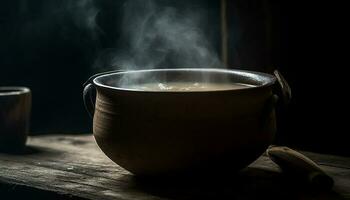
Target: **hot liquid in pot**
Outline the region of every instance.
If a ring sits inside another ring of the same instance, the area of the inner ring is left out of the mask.
[[[246,84],[238,83],[205,83],[193,82],[195,83],[187,82],[170,82],[168,83],[147,83],[135,85],[130,86],[130,90],[131,89],[146,91],[179,91],[184,92],[189,91],[210,91],[227,90],[231,90],[242,89],[255,86]]]

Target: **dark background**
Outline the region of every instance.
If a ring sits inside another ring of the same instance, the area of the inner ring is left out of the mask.
[[[229,45],[229,67],[261,71],[270,73],[278,67],[292,87],[293,99],[289,107],[279,110],[277,143],[315,151],[350,155],[350,149],[348,143],[347,81],[345,70],[346,66],[342,61],[346,56],[344,35],[346,35],[342,28],[345,24],[341,5],[288,1],[238,0],[228,1]],[[0,8],[0,86],[11,85],[22,85],[32,88],[33,100],[31,134],[56,133],[78,133],[91,132],[92,123],[83,107],[82,98],[82,84],[92,74],[106,70],[106,66],[96,67],[96,65],[106,65],[101,60],[106,49],[117,48],[116,44],[121,33],[122,7],[125,1],[115,0],[2,0]],[[160,4],[172,6],[182,9],[186,7],[203,9],[207,11],[207,27],[205,31],[216,50],[220,53],[220,1],[210,0],[188,0],[184,1],[158,0]],[[87,12],[95,12],[94,8],[99,11],[96,17],[96,25],[86,23]]]

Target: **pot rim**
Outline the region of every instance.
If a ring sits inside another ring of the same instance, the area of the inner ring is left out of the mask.
[[[178,68],[174,69],[168,68],[161,69],[146,69],[138,70],[118,71],[101,75],[96,77],[91,82],[96,86],[103,88],[119,91],[141,92],[154,93],[194,93],[213,92],[236,91],[249,90],[268,87],[275,84],[276,80],[277,80],[275,76],[266,73],[254,71],[246,70],[229,69],[207,68]],[[126,74],[140,72],[161,72],[164,71],[195,71],[216,72],[227,73],[239,75],[243,75],[259,81],[263,81],[263,84],[259,85],[255,85],[254,87],[249,87],[238,89],[211,90],[207,90],[189,91],[191,92],[185,91],[181,91],[149,90],[143,90],[121,87],[109,86],[100,82],[99,79],[109,76],[117,74]]]

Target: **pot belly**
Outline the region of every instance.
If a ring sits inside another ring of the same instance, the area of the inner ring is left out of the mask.
[[[93,131],[95,139],[99,146],[108,157],[122,167],[137,175],[157,175],[178,173],[194,169],[217,168],[221,170],[238,170],[252,162],[261,154],[272,141],[275,130],[275,123],[274,110],[264,111],[263,106],[258,106],[255,112],[227,115],[230,108],[223,108],[213,111],[216,115],[207,115],[211,108],[194,108],[189,112],[182,112],[175,108],[156,108],[163,105],[148,105],[151,109],[146,112],[135,112],[135,106],[126,104],[122,106],[115,101],[113,102],[101,96],[97,97]]]

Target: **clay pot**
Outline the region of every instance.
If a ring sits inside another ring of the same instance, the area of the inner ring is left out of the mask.
[[[93,118],[93,133],[98,145],[109,158],[122,167],[131,172],[138,175],[164,175],[205,170],[206,168],[234,171],[246,166],[260,156],[271,143],[276,131],[275,107],[276,97],[273,89],[276,85],[276,77],[265,73],[235,70],[203,69],[160,69],[156,70],[147,70],[116,72],[95,75],[86,85],[84,92],[85,104]],[[197,82],[208,81],[212,82],[239,83],[254,85],[245,89],[184,92],[146,91],[131,89],[127,85],[154,82],[156,81],[169,82],[178,81]],[[92,97],[95,90],[97,91],[96,100]],[[282,82],[284,88],[289,86]]]

